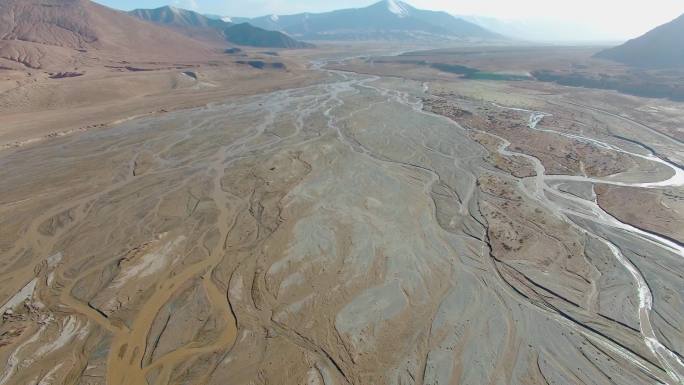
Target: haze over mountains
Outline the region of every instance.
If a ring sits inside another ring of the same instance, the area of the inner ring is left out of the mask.
[[[620,41],[616,34],[608,31],[598,29],[594,26],[574,21],[562,21],[552,17],[545,19],[534,18],[524,19],[507,19],[487,16],[469,15],[455,15],[458,17],[496,33],[506,36],[512,39],[533,42],[556,43],[570,44],[578,42],[586,42],[590,43],[601,42],[615,42]]]
[[[650,31],[641,37],[631,40],[620,46],[606,50],[598,54],[597,57],[608,59],[624,63],[632,66],[658,68],[680,68],[684,67],[684,45],[682,41],[684,38],[684,14],[676,19],[670,22],[660,26]]]
[[[273,15],[254,18],[230,18],[234,22],[247,22],[261,28],[284,32],[294,37],[307,40],[392,40],[445,38],[450,39],[504,39],[501,35],[492,32],[475,24],[453,16],[445,12],[419,10],[406,3],[396,0],[384,0],[364,8],[346,9],[317,14],[305,13],[290,15]]]
[[[236,24],[205,16],[193,11],[181,9],[171,6],[167,6],[155,9],[137,9],[129,13],[141,19],[171,28],[178,32],[194,38],[217,44],[228,42],[239,45],[260,47],[281,48],[300,48],[311,47],[310,44],[300,42],[280,32],[264,30],[246,23]]]

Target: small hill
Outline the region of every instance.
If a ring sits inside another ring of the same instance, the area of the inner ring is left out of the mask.
[[[223,30],[223,32],[227,41],[240,45],[269,48],[308,48],[313,47],[313,45],[295,40],[280,32],[274,31],[270,31],[255,27],[247,23],[242,23],[229,26]]]
[[[636,67],[655,68],[684,68],[684,14],[676,19],[666,24],[662,25],[635,39],[631,40],[620,46],[608,49],[597,54],[596,57],[612,60]]]
[[[172,29],[187,36],[215,44],[221,44],[227,41],[233,44],[258,47],[281,48],[306,48],[312,46],[298,41],[280,32],[264,30],[246,23],[234,24],[217,17],[209,17],[193,11],[167,6],[155,9],[138,9],[130,12],[130,14],[143,20]]]
[[[232,19],[236,20],[245,20],[254,25],[265,29],[281,31],[295,37],[313,40],[402,40],[441,39],[504,39],[501,35],[489,31],[475,24],[453,16],[445,12],[430,11],[417,9],[404,2],[396,0],[384,0],[364,8],[346,9],[316,14],[307,13],[283,16],[277,15],[265,16],[253,19]]]
[[[182,27],[209,28],[223,25],[221,19],[213,19],[195,12],[178,8],[173,6],[165,6],[154,9],[137,9],[130,12],[130,14],[142,19],[155,22],[160,24],[171,25]]]
[[[143,20],[157,24],[174,30],[189,37],[206,41],[215,44],[221,44],[226,41],[222,33],[222,29],[230,25],[219,19],[213,19],[192,11],[186,10],[171,6],[165,6],[154,9],[137,9],[129,12],[129,14]]]
[[[210,54],[210,49],[202,43],[187,37],[142,21],[124,13],[97,4],[87,0],[0,0],[0,65],[12,68],[18,65],[33,68],[57,68],[77,63],[86,56],[90,59],[107,57],[114,58],[180,59],[200,58]]]

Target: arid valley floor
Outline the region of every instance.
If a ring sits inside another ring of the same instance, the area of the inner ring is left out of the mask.
[[[527,80],[469,79],[422,64],[426,61],[446,60],[444,51],[395,56],[391,53],[415,50],[341,45],[281,54],[288,71],[245,69],[241,72],[215,63],[191,68],[158,68],[154,72],[100,73],[65,79],[3,79],[0,112],[4,115],[0,137],[0,358],[0,385],[95,384],[125,385],[152,384],[390,384],[405,385],[682,384],[684,376],[684,103]],[[519,50],[502,59],[517,76],[531,71]],[[539,51],[533,54],[558,63],[578,52]],[[114,88],[121,93],[93,98],[97,90]],[[50,105],[50,100],[70,100],[71,105]]]

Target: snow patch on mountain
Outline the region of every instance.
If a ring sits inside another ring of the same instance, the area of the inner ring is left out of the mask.
[[[277,22],[279,20],[279,16],[275,14],[271,15],[270,19],[274,22]]]
[[[407,8],[405,4],[399,1],[393,0],[387,0],[387,6],[389,11],[399,17],[405,17],[409,16],[408,8]]]

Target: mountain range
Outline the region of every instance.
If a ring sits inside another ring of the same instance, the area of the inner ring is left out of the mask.
[[[656,68],[684,68],[684,45],[682,41],[684,38],[684,15],[682,15],[674,20],[658,27],[635,39],[629,41],[622,45],[605,50],[596,55],[597,57],[612,60],[626,64],[639,67]]]
[[[0,68],[29,68],[74,67],[86,61],[99,61],[103,58],[114,60],[134,57],[151,59],[192,60],[214,54],[232,45],[279,48],[307,48],[313,46],[299,40],[358,40],[362,41],[413,40],[439,41],[460,40],[497,42],[505,40],[504,34],[497,33],[476,24],[491,25],[494,31],[503,31],[496,22],[456,17],[444,12],[421,10],[399,0],[384,0],[363,8],[346,9],[322,13],[305,13],[290,15],[274,15],[250,18],[210,16],[170,6],[153,9],[139,9],[129,12],[118,11],[87,0],[0,0]],[[678,18],[620,46],[600,52],[597,57],[640,67],[677,68],[684,66],[684,46],[680,43],[684,34],[684,14]]]
[[[417,9],[406,3],[398,0],[384,0],[363,8],[346,9],[323,13],[305,13],[290,15],[273,15],[254,18],[231,18],[231,22],[247,22],[257,27],[270,30],[283,32],[293,37],[308,40],[401,40],[432,39],[436,38],[447,39],[505,39],[502,35],[497,34],[475,24],[453,16],[445,12],[423,10]]]
[[[238,45],[274,48],[306,48],[313,46],[310,44],[298,41],[278,31],[267,30],[245,23],[232,23],[219,18],[206,16],[193,11],[181,9],[171,6],[166,6],[155,9],[140,9],[132,10],[129,14],[143,20],[163,26],[190,37],[210,43],[220,44],[227,42]]]

